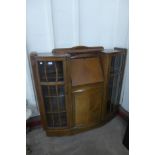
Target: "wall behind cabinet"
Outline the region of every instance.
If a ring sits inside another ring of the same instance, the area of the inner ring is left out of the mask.
[[[121,47],[128,48],[128,0],[27,0],[27,18],[26,16],[27,22],[27,53],[30,53],[31,51],[44,52],[51,52],[53,48],[70,47],[79,45],[96,46],[100,45],[106,48]],[[31,70],[29,69],[29,65],[27,65],[28,69],[27,70],[27,99],[30,105],[33,105],[33,109],[37,108],[37,102],[35,98],[32,81],[31,74]],[[128,67],[126,67],[126,76],[123,85],[121,102],[122,106],[128,111]],[[37,115],[39,114],[38,110],[33,110],[33,115]]]

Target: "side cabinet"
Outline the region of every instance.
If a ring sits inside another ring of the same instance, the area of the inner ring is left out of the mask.
[[[104,72],[105,86],[104,84],[105,90],[105,101],[107,105],[107,112],[111,113],[116,111],[118,106],[119,106],[120,99],[122,86],[123,79],[125,66],[126,58],[126,49],[121,49],[115,48],[115,52],[113,53],[104,53],[103,59],[104,63],[103,64]]]
[[[70,110],[68,98],[68,89],[67,68],[66,70],[67,65],[67,61],[65,57],[64,58],[56,57],[44,57],[38,56],[34,54],[31,54],[31,60],[35,84],[37,94],[42,123],[45,130],[46,130],[47,134],[58,134],[62,132],[63,134],[63,130],[68,129],[70,126],[70,115],[69,117]]]

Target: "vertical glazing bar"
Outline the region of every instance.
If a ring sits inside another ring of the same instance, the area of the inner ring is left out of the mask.
[[[126,60],[126,55],[123,54],[122,57],[121,71],[120,78],[120,82],[119,86],[120,84],[119,89],[119,95],[117,101],[118,99],[118,103],[120,101],[120,97],[122,86],[123,79],[124,75],[124,72]]]
[[[112,90],[111,101],[110,108],[110,112],[112,112],[113,108],[113,100],[115,93],[114,95],[114,91],[115,87],[114,88],[115,84],[115,67],[116,61],[116,57],[113,56],[113,67],[112,65],[113,69],[112,68],[113,72],[112,75],[113,73],[112,80]]]
[[[48,81],[47,72],[47,65],[45,61],[44,68],[44,69],[46,81]],[[51,102],[52,103],[51,97],[48,98],[49,102],[49,104],[48,102],[51,112],[52,110]],[[48,96],[51,96],[49,85],[47,85],[48,92]],[[54,123],[53,114],[51,114],[53,127],[54,127]]]
[[[117,97],[119,94],[119,84],[120,78],[120,74],[118,74],[117,79],[116,86],[116,90],[115,94],[116,92],[115,96],[114,103],[117,104]]]
[[[61,127],[62,124],[60,116],[60,108],[59,101],[58,97],[59,99],[58,86],[56,84],[56,89],[57,99],[58,111],[59,123]],[[55,62],[56,75],[56,83],[58,80],[58,71],[56,63]]]
[[[44,69],[45,77],[46,81],[48,81],[47,74],[47,70],[45,69],[47,69],[46,65],[47,67],[46,62],[44,62]]]
[[[117,99],[119,94],[119,85],[121,78],[120,79],[121,73],[118,73],[117,81],[116,88],[115,103],[114,101],[115,105],[117,103]],[[121,55],[117,57],[121,57],[118,59],[119,62],[118,65],[119,63],[118,72],[122,71],[121,70],[122,65],[121,67],[122,63],[122,55]],[[116,72],[116,74],[117,74],[117,73]]]
[[[114,98],[116,94],[116,79],[117,81],[116,76],[117,75],[113,74],[113,80],[112,91],[111,104],[111,113],[113,111],[114,99]]]
[[[109,109],[111,113],[111,107],[112,105],[111,106],[112,102],[113,89],[113,76],[111,79],[111,84],[112,82],[111,86],[111,90],[110,103]]]

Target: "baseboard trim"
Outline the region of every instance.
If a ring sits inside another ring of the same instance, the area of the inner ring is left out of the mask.
[[[129,112],[125,110],[122,106],[119,106],[118,111],[118,115],[124,119],[125,121],[129,121]]]
[[[40,115],[32,117],[30,119],[26,121],[26,127],[27,127],[31,129],[32,128],[41,127],[41,122]]]

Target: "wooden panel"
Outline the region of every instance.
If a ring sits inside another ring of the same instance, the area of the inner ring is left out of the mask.
[[[103,99],[103,87],[93,88],[90,87],[89,89],[82,89],[77,90],[74,92],[75,114],[75,126],[78,127],[84,127],[91,126],[97,124],[101,121],[101,115]]]
[[[110,63],[110,59],[108,54],[104,54],[102,57],[102,63],[104,78],[104,95],[103,93],[104,97],[103,96],[104,100],[104,110],[103,108],[104,112],[105,116],[107,113],[107,107],[108,93],[108,81],[109,77]]]
[[[71,61],[71,74],[72,82],[72,86],[74,86],[92,83],[102,82],[103,80],[103,75],[101,67],[99,58],[97,57],[95,58],[89,58],[73,59]]]
[[[74,46],[76,47],[68,48],[60,48],[54,49],[53,48],[52,53],[57,55],[60,54],[58,55],[62,54],[60,55],[65,54],[70,54],[77,53],[75,54],[82,53],[94,53],[103,51],[105,49],[101,46],[92,47],[84,46]]]

